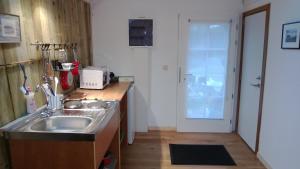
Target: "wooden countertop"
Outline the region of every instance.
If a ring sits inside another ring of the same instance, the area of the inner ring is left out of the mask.
[[[71,93],[68,98],[69,99],[91,99],[110,100],[116,100],[120,101],[126,93],[130,86],[132,82],[118,82],[120,83],[111,84],[103,89],[104,90],[92,90],[82,89],[78,89],[72,92]]]

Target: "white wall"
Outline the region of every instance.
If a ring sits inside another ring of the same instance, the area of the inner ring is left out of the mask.
[[[235,16],[239,13],[242,5],[242,0],[100,0],[92,2],[93,45],[94,65],[109,65],[112,71],[119,75],[134,75],[139,82],[137,89],[138,95],[136,99],[142,101],[137,108],[138,117],[138,131],[146,131],[148,126],[152,127],[171,128],[176,128],[176,99],[177,77],[177,62],[178,14],[195,13],[199,14],[208,18],[229,15]],[[128,47],[128,19],[139,17],[154,18],[154,47],[145,49],[143,48],[134,49]]]
[[[281,38],[282,24],[295,21],[300,21],[300,12],[299,8],[300,4],[300,0],[270,0],[271,4],[270,35],[269,42],[266,78],[262,122],[260,141],[259,155],[265,160],[272,169],[296,169],[300,168],[299,160],[300,162],[300,133],[300,83],[300,50],[281,50]],[[250,9],[247,5],[245,9]]]

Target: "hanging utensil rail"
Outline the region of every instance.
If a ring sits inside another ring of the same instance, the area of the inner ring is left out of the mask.
[[[36,62],[39,62],[43,59],[41,58],[37,59],[31,59],[23,61],[14,62],[6,64],[0,64],[0,68],[10,68],[15,67],[20,65],[18,64],[32,64]]]
[[[67,49],[71,48],[72,49],[77,48],[78,44],[79,43],[45,43],[37,41],[38,42],[32,43],[29,45],[35,46],[38,48],[36,49],[48,47],[49,50],[51,45],[52,48],[50,48],[56,50],[63,49]],[[59,48],[56,48],[57,47]]]
[[[32,43],[29,45],[36,46],[38,50],[40,47],[43,50],[51,50],[68,49],[70,49],[68,48],[77,50],[78,43],[45,43],[37,41],[38,42]],[[14,67],[19,66],[19,64],[32,64],[36,62],[39,62],[43,59],[41,58],[37,59],[32,59],[21,61],[14,62],[6,64],[0,64],[0,69],[2,69]]]

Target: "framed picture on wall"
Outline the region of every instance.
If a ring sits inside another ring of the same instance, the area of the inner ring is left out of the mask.
[[[283,24],[282,31],[282,43],[281,48],[284,49],[300,49],[300,22],[295,22],[291,23]]]
[[[21,38],[20,21],[20,17],[16,15],[6,14],[1,14],[0,12],[0,43],[19,43],[21,42]]]

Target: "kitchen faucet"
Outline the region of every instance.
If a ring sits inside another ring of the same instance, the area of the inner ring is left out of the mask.
[[[51,95],[50,97],[50,93],[47,91],[50,89],[46,89],[46,86],[48,86],[48,83],[45,83],[41,85],[39,83],[36,87],[36,88],[35,92],[42,91],[42,94],[43,92],[46,98],[46,106],[45,111],[43,111],[41,112],[41,116],[44,118],[49,117],[53,114],[53,110],[50,109],[49,104],[50,100],[49,102]]]
[[[52,115],[55,110],[54,111],[51,107],[50,109],[50,99],[55,96],[55,94],[51,86],[51,79],[48,74],[48,67],[50,63],[50,57],[48,52],[50,44],[45,44],[44,46],[43,44],[41,51],[42,50],[43,69],[43,73],[42,78],[43,83],[36,86],[36,88],[35,92],[42,91],[44,94],[46,98],[46,111],[44,111],[40,114],[44,117],[48,117]],[[46,53],[46,58],[45,55],[45,51]]]

